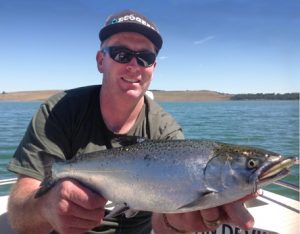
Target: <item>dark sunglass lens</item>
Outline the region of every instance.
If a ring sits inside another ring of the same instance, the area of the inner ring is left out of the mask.
[[[111,47],[110,50],[110,55],[112,59],[120,63],[128,63],[132,59],[133,55],[128,49],[121,47]]]
[[[139,54],[135,57],[137,57],[137,61],[139,65],[144,67],[148,67],[154,64],[156,57],[157,56],[153,53],[149,52],[140,52],[142,53],[137,53]]]

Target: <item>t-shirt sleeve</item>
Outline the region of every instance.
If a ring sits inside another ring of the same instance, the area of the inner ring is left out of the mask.
[[[49,101],[41,105],[39,109],[30,122],[23,138],[16,150],[8,166],[8,170],[16,173],[26,175],[41,180],[44,176],[44,169],[47,163],[50,163],[52,158],[62,158],[64,159],[68,149],[67,134],[66,128],[59,117],[52,108],[52,103]]]
[[[181,127],[171,115],[167,113],[162,113],[160,123],[158,130],[160,137],[158,138],[168,140],[180,139],[184,139],[184,135]]]
[[[177,122],[174,117],[163,109],[162,107],[152,100],[148,98],[146,98],[146,102],[148,109],[148,119],[150,131],[150,138],[152,139],[165,140],[184,139],[184,136],[182,128]]]

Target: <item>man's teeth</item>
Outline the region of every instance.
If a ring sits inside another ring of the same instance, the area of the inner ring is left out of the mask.
[[[123,76],[123,80],[124,80],[131,83],[136,83],[139,81],[135,79],[125,78]]]

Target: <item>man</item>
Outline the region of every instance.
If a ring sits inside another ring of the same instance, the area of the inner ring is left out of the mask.
[[[162,39],[155,25],[145,17],[133,11],[123,11],[109,17],[100,32],[101,48],[96,57],[98,69],[103,75],[102,86],[90,86],[66,91],[52,97],[43,104],[33,118],[9,166],[9,170],[19,173],[19,178],[11,193],[8,207],[9,211],[9,219],[12,226],[18,233],[45,233],[56,232],[64,234],[69,233],[85,233],[94,228],[90,233],[148,233],[152,231],[156,233],[184,233],[190,231],[200,231],[216,229],[220,223],[226,221],[248,229],[253,224],[253,220],[240,201],[218,208],[182,214],[152,214],[148,212],[140,212],[135,217],[126,219],[122,214],[114,219],[105,220],[105,205],[107,201],[104,197],[91,191],[74,180],[63,180],[56,184],[48,193],[37,199],[34,196],[45,174],[48,159],[58,157],[66,160],[80,154],[98,150],[103,150],[114,147],[113,139],[121,135],[129,135],[146,137],[152,139],[183,139],[183,134],[181,128],[170,115],[165,112],[153,101],[144,94],[149,87],[156,64],[156,57],[162,45]]]

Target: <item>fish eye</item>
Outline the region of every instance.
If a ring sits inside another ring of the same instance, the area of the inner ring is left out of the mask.
[[[249,159],[247,163],[247,167],[250,169],[256,168],[258,165],[259,161],[256,159]]]

